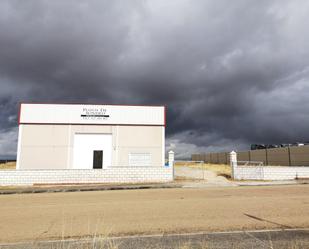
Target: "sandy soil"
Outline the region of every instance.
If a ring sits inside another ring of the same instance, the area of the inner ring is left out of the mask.
[[[304,185],[292,186],[244,187],[228,187],[201,189],[166,189],[90,192],[5,195],[0,195],[0,242],[7,242],[92,235],[98,234],[111,235],[137,234],[204,231],[220,231],[249,229],[309,227],[309,185]]]
[[[183,179],[191,179],[200,180],[199,185],[204,185],[205,187],[212,186],[237,186],[237,184],[232,181],[230,181],[226,178],[222,176],[218,176],[217,173],[211,170],[207,170],[203,168],[198,168],[183,166],[176,166],[174,170],[176,179],[180,180]],[[188,186],[191,184],[191,185],[196,187],[197,183],[196,181],[192,181]]]
[[[197,163],[182,161],[176,161],[174,165],[176,170],[179,168],[177,167],[187,167],[193,169],[198,169],[207,170],[216,173],[217,175],[221,175],[226,176],[230,178],[231,176],[231,169],[230,165],[222,164],[217,164],[201,163]]]

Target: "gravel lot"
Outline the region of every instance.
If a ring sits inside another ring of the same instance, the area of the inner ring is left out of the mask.
[[[165,189],[131,190],[93,192],[53,193],[18,195],[0,195],[0,242],[26,241],[56,238],[65,238],[99,234],[110,235],[121,235],[203,231],[223,231],[249,229],[261,229],[309,227],[309,185],[291,185],[289,186],[242,187],[226,187],[202,189]]]

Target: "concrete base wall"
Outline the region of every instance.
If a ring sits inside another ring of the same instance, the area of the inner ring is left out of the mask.
[[[309,178],[309,167],[292,167],[272,166],[238,166],[234,168],[234,179],[237,180],[293,180],[299,178],[299,179],[304,178]]]
[[[159,182],[166,182],[173,181],[173,167],[146,167],[113,167],[106,169],[84,169],[50,170],[0,170],[0,185],[4,186],[13,185],[22,185],[45,184],[62,184],[93,183],[136,183]]]

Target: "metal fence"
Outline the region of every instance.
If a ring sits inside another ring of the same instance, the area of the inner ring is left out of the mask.
[[[264,165],[281,166],[309,166],[309,145],[304,146],[277,148],[253,150],[237,152],[237,160],[242,161],[259,162],[263,162]],[[221,152],[219,153],[207,153],[195,154],[191,155],[191,160],[196,161],[205,161],[206,163],[221,164],[229,164],[229,152]]]
[[[229,164],[229,153],[227,152],[222,152],[220,153],[214,153],[196,154],[192,154],[191,156],[191,160],[194,161],[204,161],[205,163],[222,164]]]

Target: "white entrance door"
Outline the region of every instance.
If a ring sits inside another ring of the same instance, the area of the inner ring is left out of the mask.
[[[103,151],[103,158],[102,162],[103,162],[102,168],[106,168],[112,164],[112,134],[75,134],[74,136],[73,169],[94,169],[94,155],[99,151]],[[96,166],[97,168],[97,161]]]

